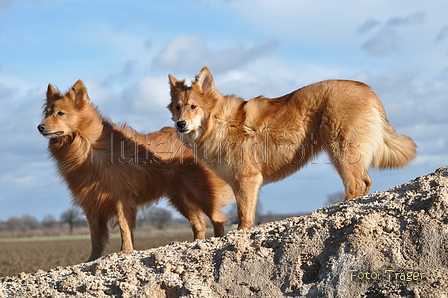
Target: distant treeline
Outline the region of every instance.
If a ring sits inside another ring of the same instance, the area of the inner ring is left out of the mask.
[[[40,222],[36,217],[26,214],[19,217],[11,217],[5,221],[0,221],[0,238],[34,237],[47,236],[60,236],[72,234],[90,234],[87,221],[80,209],[74,207],[64,211],[57,219],[53,214],[46,215]],[[173,218],[172,211],[155,206],[150,206],[143,209],[138,213],[137,220],[137,229],[151,230],[152,229],[181,228],[189,226],[189,222],[184,218]],[[254,223],[258,224],[280,220],[289,217],[304,215],[304,213],[286,214],[277,214],[268,211],[266,214],[261,214],[260,200],[257,205],[256,219]],[[236,203],[227,210],[228,222],[229,225],[236,225],[238,222]],[[329,198],[328,203],[330,204],[341,200],[341,194],[333,194]],[[116,221],[111,219],[110,226],[111,229],[116,228]]]
[[[79,209],[75,208],[70,208],[62,213],[58,219],[52,214],[46,215],[40,222],[36,217],[26,214],[19,217],[11,217],[5,221],[0,221],[0,238],[28,237],[37,236],[55,236],[71,234],[88,234],[89,232],[87,220]],[[188,221],[173,219],[172,211],[154,206],[151,206],[140,211],[137,220],[137,227],[148,227],[156,229],[164,229],[169,227],[188,224]],[[115,222],[111,221],[110,226],[112,229],[115,225]]]

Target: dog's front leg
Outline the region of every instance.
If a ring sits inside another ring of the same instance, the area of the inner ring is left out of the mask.
[[[109,234],[107,224],[108,219],[99,215],[86,212],[86,218],[87,218],[90,230],[91,244],[91,253],[87,261],[91,261],[101,257],[104,250],[106,244],[109,238]]]
[[[262,175],[258,173],[254,174],[241,177],[239,180],[235,181],[234,190],[236,197],[237,206],[239,223],[238,228],[240,230],[245,230],[249,229],[252,225],[254,221],[259,190],[262,184]]]
[[[133,251],[133,243],[134,241],[133,236],[133,232],[132,232],[135,227],[137,208],[130,203],[125,205],[120,200],[117,204],[117,211],[118,223],[120,228],[122,244],[121,247],[121,253],[125,253]]]

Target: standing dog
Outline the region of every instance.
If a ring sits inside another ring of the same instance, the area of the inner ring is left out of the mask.
[[[309,85],[284,96],[271,99],[260,96],[246,101],[234,96],[224,96],[216,90],[213,77],[205,66],[190,87],[169,75],[171,90],[171,102],[168,106],[182,141],[187,143],[195,149],[208,166],[231,185],[236,196],[239,220],[239,229],[248,229],[252,224],[259,190],[262,185],[283,179],[297,171],[321,151],[326,151],[342,179],[345,189],[345,201],[368,193],[371,185],[371,180],[368,173],[369,167],[380,168],[398,168],[406,165],[416,157],[416,144],[407,136],[397,135],[392,125],[388,122],[383,105],[370,87],[360,82],[344,80],[330,80]]]
[[[87,218],[90,227],[92,248],[89,261],[101,256],[109,236],[107,223],[112,217],[117,217],[122,239],[122,252],[133,251],[133,230],[135,226],[138,206],[152,203],[165,195],[173,206],[188,219],[192,227],[195,239],[203,239],[205,235],[205,224],[202,213],[209,217],[214,227],[215,236],[223,236],[225,218],[220,209],[234,196],[229,186],[204,166],[197,164],[191,150],[184,147],[178,139],[174,128],[164,128],[160,131],[144,135],[138,133],[128,126],[118,126],[103,117],[89,99],[83,82],[79,80],[67,93],[62,94],[50,84],[47,91],[47,100],[44,109],[44,121],[37,127],[41,134],[49,139],[49,152],[72,194],[73,202],[82,208]]]

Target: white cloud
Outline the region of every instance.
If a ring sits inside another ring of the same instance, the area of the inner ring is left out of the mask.
[[[170,101],[169,92],[169,87],[167,75],[150,76],[148,75],[141,78],[138,82],[130,84],[124,89],[121,95],[119,106],[121,108],[114,110],[119,120],[128,122],[134,128],[140,132],[146,133],[158,130],[165,126],[172,126],[171,115],[166,107]]]
[[[371,55],[376,56],[381,56],[389,53],[397,49],[398,40],[396,31],[389,28],[384,28],[379,32],[372,38],[363,44],[363,49]]]
[[[358,33],[362,34],[367,32],[371,30],[381,24],[380,23],[380,22],[376,20],[372,19],[367,19],[363,24],[358,27]]]
[[[127,104],[131,106],[135,112],[143,113],[151,111],[158,110],[167,106],[169,102],[169,97],[168,76],[145,76],[136,83],[129,85],[123,92],[123,100],[127,102]]]
[[[364,43],[362,48],[369,54],[373,56],[380,56],[388,54],[398,49],[399,43],[399,37],[397,31],[398,27],[411,25],[423,23],[426,17],[426,12],[414,12],[416,13],[409,14],[404,17],[396,17],[390,18],[382,28],[380,28],[376,34]],[[379,25],[379,22],[375,21],[368,21],[363,24],[359,30],[365,32]]]
[[[271,53],[278,43],[272,41],[256,46],[248,46],[242,42],[224,49],[214,48],[208,45],[206,40],[197,35],[179,35],[168,42],[163,50],[154,60],[154,66],[177,71],[196,71],[204,66],[207,66],[218,71],[224,72],[236,67],[238,67]]]
[[[396,27],[405,25],[409,25],[421,23],[425,21],[427,13],[423,11],[419,11],[414,13],[409,14],[404,17],[394,17],[388,20],[385,26],[388,27]]]
[[[215,74],[214,69],[210,69],[215,79],[216,88],[221,92],[227,94],[233,94],[248,99],[261,95],[269,97],[277,97],[293,91],[309,84],[327,79],[338,78],[343,76],[341,70],[325,66],[310,62],[300,61],[284,60],[277,57],[263,57],[247,66],[238,67],[233,70],[221,74],[219,73]],[[187,79],[194,79],[193,75],[191,75]],[[195,73],[199,72],[198,68]]]
[[[135,71],[137,61],[133,60],[129,60],[125,62],[123,67],[122,68],[119,72],[111,72],[103,82],[104,86],[112,86],[117,83],[121,83],[119,82],[127,79],[130,78]]]
[[[435,41],[438,42],[445,40],[448,38],[448,25],[443,27],[439,30],[439,33],[438,33],[436,38]]]

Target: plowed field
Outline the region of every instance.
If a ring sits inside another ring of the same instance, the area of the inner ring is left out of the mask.
[[[0,239],[0,277],[17,275],[22,272],[28,273],[32,273],[39,269],[46,270],[60,266],[67,266],[85,262],[89,256],[91,247],[90,243],[90,239],[88,235],[78,236],[58,238],[12,239],[10,240]],[[173,241],[192,241],[193,236],[191,231],[180,231],[176,232],[158,232],[143,236],[136,235],[134,249],[139,250],[143,250],[166,245]],[[110,243],[106,248],[105,254],[119,252],[121,243],[119,235],[112,235]],[[211,233],[206,234],[210,237]]]

